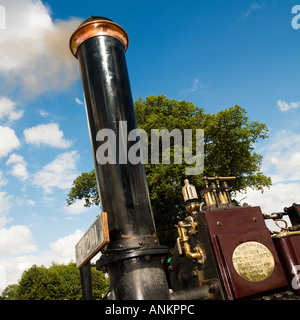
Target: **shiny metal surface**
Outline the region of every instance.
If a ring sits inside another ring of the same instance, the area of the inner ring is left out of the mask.
[[[234,251],[232,257],[233,266],[236,271],[242,278],[251,282],[257,282],[262,281],[270,277],[274,270],[275,265],[275,261],[273,256],[270,250],[266,246],[261,243],[254,241],[247,241],[237,246]]]
[[[86,108],[94,159],[96,176],[100,193],[101,208],[108,213],[109,224],[111,233],[111,241],[120,240],[125,237],[144,235],[155,235],[156,232],[150,203],[150,199],[143,164],[119,163],[120,151],[127,155],[129,149],[135,142],[126,141],[128,132],[137,127],[123,46],[117,39],[107,36],[89,38],[80,47],[78,54],[78,60],[80,65],[83,88],[84,88]],[[116,151],[117,164],[99,164],[96,157],[97,150],[105,141],[97,141],[97,133],[102,129],[110,129],[115,133],[117,150]],[[119,121],[127,121],[127,132],[120,132]]]
[[[292,235],[294,236],[280,238],[275,239],[273,238],[277,251],[284,268],[286,276],[287,277],[290,289],[292,291],[297,295],[300,296],[299,274],[300,258],[300,235]]]
[[[198,197],[197,192],[195,186],[194,186],[190,184],[188,179],[185,179],[184,184],[185,182],[185,186],[182,189],[182,191],[184,199],[185,202],[191,200],[197,199],[198,201]]]
[[[69,44],[71,51],[76,58],[77,54],[79,48],[81,44],[91,37],[102,36],[108,36],[113,37],[117,39],[122,43],[124,47],[124,51],[128,49],[129,40],[128,36],[126,32],[122,27],[110,20],[102,17],[93,17],[92,17],[84,21],[79,27],[73,34],[70,39],[70,43]]]

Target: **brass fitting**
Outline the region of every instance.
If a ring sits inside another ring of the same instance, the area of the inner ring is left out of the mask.
[[[92,37],[99,36],[108,36],[113,37],[117,39],[122,43],[124,47],[124,51],[128,49],[129,40],[128,36],[125,30],[120,26],[109,19],[95,16],[91,16],[91,17],[83,22],[72,35],[70,39],[70,43],[69,44],[71,51],[76,58],[77,56],[77,52],[80,45],[85,41]]]
[[[198,225],[190,215],[188,218],[187,216],[188,223],[183,222],[185,221],[180,221],[177,226],[178,230],[179,236],[177,240],[179,254],[182,254],[181,243],[183,243],[184,250],[187,257],[191,259],[195,259],[199,262],[197,263],[203,264],[204,262],[204,255],[203,251],[199,245],[197,245],[193,250],[196,252],[192,252],[192,250],[188,242],[189,240],[189,234],[191,235],[197,233],[196,229]]]
[[[184,181],[185,185],[182,189],[182,191],[185,203],[186,203],[186,208],[189,213],[194,214],[198,213],[200,209],[200,202],[199,202],[197,193],[196,189],[194,185],[190,184],[188,179],[185,179]]]

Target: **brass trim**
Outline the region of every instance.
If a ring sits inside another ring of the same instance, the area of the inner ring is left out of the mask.
[[[113,37],[117,39],[121,42],[124,47],[124,51],[126,51],[128,47],[129,43],[129,39],[127,33],[122,27],[117,24],[113,22],[108,20],[95,19],[84,23],[78,27],[72,35],[69,43],[70,49],[73,55],[77,58],[77,53],[79,48],[82,43],[92,37],[101,36],[109,36]]]
[[[274,238],[277,239],[291,237],[296,235],[300,235],[300,231],[294,231],[284,230],[272,237],[274,240]]]
[[[203,181],[208,180],[235,180],[236,178],[235,176],[223,177],[216,176],[214,177],[202,177],[202,180],[205,180]]]

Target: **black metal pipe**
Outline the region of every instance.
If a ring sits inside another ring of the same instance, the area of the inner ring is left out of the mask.
[[[82,291],[82,299],[85,300],[92,300],[92,284],[91,267],[88,265],[84,265],[80,270],[81,285]]]
[[[110,278],[110,291],[107,297],[113,299],[169,299],[169,291],[163,265],[168,249],[159,245],[151,207],[149,193],[143,163],[131,164],[127,158],[129,148],[137,142],[128,141],[128,133],[137,128],[134,108],[125,57],[125,52],[128,45],[128,36],[122,28],[110,20],[105,18],[92,16],[81,24],[73,34],[70,40],[70,46],[71,50],[79,62],[92,147],[98,188],[102,211],[108,212],[108,218],[110,242],[106,250],[96,264],[98,269],[104,268],[108,270]],[[155,290],[147,290],[152,282],[158,284]]]

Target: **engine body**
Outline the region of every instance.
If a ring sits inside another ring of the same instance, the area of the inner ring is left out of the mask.
[[[292,227],[281,229],[281,232],[274,233],[267,228],[265,220],[272,217],[263,214],[259,206],[237,206],[232,203],[231,199],[227,198],[224,187],[220,187],[219,177],[214,177],[217,182],[200,193],[202,197],[201,204],[197,197],[196,189],[186,181],[183,193],[188,214],[186,218],[178,224],[179,235],[168,270],[172,289],[175,293],[191,290],[192,296],[184,295],[187,299],[196,296],[195,292],[198,288],[200,298],[211,299],[221,299],[266,298],[280,293],[282,297],[298,299],[299,289],[297,271],[300,271],[300,237],[298,221],[294,211],[290,210],[294,217]],[[286,212],[272,215],[276,222],[284,214],[288,212],[287,208]],[[210,294],[203,296],[203,287],[207,287]]]

